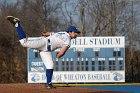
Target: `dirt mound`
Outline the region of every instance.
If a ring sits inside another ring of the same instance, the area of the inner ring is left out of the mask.
[[[95,89],[88,88],[72,87],[58,87],[55,89],[53,89],[49,90],[45,88],[44,84],[32,84],[22,83],[20,84],[0,84],[0,93],[124,93],[126,92],[112,91],[103,90]]]

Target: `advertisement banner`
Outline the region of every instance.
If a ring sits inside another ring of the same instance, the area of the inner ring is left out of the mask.
[[[125,75],[123,74],[126,74],[122,71],[93,71],[95,72],[91,71],[86,71],[88,72],[82,71],[76,72],[66,71],[62,72],[61,71],[57,72],[54,72],[53,78],[52,81],[54,83],[69,83],[69,82],[73,83],[78,82],[76,83],[80,83],[84,82],[82,83],[88,82],[86,83],[91,82],[125,82]],[[41,73],[36,72],[32,73],[28,73],[28,82],[31,83],[45,83],[46,79],[45,73]]]

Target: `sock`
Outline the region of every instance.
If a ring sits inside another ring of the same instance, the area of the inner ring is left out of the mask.
[[[53,69],[46,69],[46,71],[47,83],[45,84],[50,84],[52,80],[53,73]]]
[[[17,32],[19,39],[20,40],[26,38],[26,35],[23,30],[20,24],[21,23],[16,23],[15,26],[17,28]]]

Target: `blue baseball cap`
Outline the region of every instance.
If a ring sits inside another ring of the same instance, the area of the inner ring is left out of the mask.
[[[80,31],[74,26],[69,26],[66,32],[74,32],[80,34]]]

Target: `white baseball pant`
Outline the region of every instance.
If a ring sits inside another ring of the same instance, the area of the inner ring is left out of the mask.
[[[20,40],[21,45],[24,47],[33,48],[34,49],[41,50],[40,55],[42,59],[42,61],[43,61],[46,68],[47,69],[53,69],[53,60],[51,51],[48,51],[47,46],[48,48],[48,38],[46,37],[37,37],[39,38],[32,39],[26,38],[28,39],[25,38]]]

